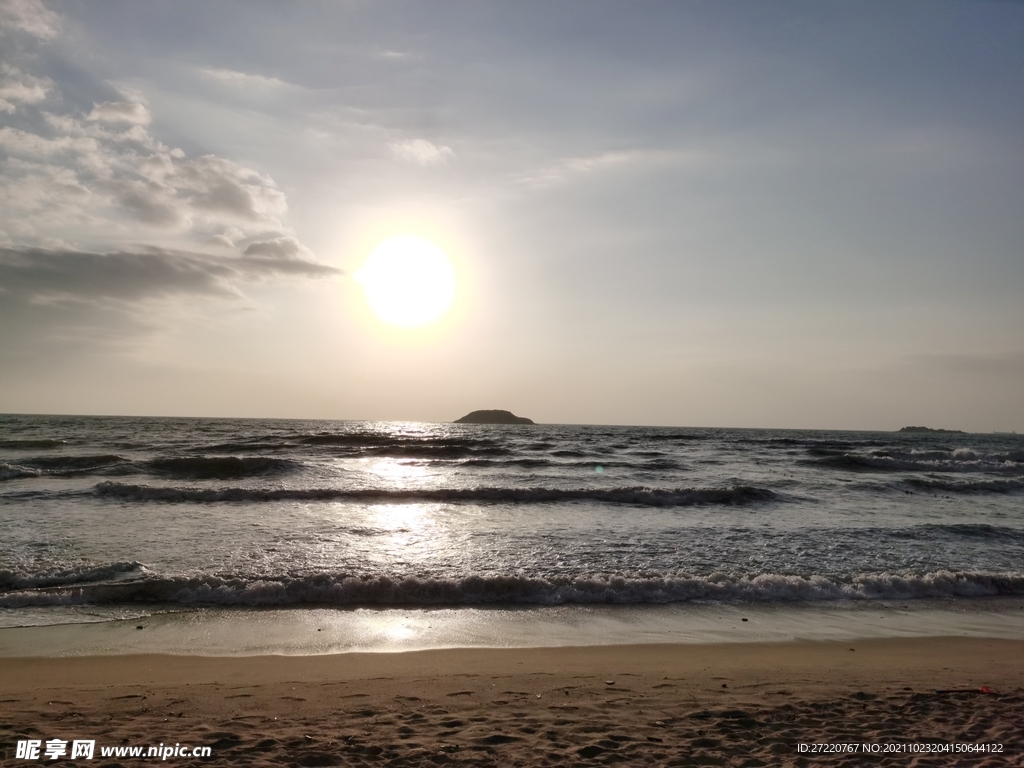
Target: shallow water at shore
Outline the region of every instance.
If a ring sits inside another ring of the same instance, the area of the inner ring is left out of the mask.
[[[564,606],[537,608],[398,608],[376,609],[297,608],[256,610],[215,608],[157,611],[117,620],[105,614],[86,624],[80,616],[71,622],[55,623],[69,617],[43,609],[32,617],[38,625],[0,629],[0,656],[62,656],[155,653],[220,656],[328,654],[350,652],[386,652],[467,647],[513,648],[668,643],[738,643],[804,640],[827,641],[872,638],[955,636],[1024,639],[1024,601],[1016,597],[966,601],[889,601],[882,603],[780,605]]]

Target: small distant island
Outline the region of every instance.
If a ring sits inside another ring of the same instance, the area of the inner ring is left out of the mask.
[[[964,434],[963,430],[936,429],[923,426],[905,426],[899,430],[899,432],[922,433],[947,433]]]
[[[509,411],[505,410],[476,410],[456,420],[454,423],[473,424],[504,424],[508,425],[519,424],[535,424],[532,420],[528,418],[516,416]]]

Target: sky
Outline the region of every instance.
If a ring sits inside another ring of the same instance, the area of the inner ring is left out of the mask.
[[[736,2],[389,2],[205,2],[5,0],[0,5],[0,412],[451,421],[473,409],[502,408],[547,423],[891,430],[910,424],[973,431],[1024,431],[1024,3],[991,0]],[[455,304],[438,322],[415,330],[388,326],[370,311],[357,274],[375,245],[394,237],[425,238],[446,253],[455,275]]]

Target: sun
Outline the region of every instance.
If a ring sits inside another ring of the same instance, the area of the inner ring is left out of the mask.
[[[416,328],[428,325],[441,318],[452,305],[455,295],[455,276],[453,268],[443,251],[430,241],[416,236],[400,236],[383,241],[373,249],[355,278],[362,286],[371,310],[382,321],[390,325],[403,328]]]

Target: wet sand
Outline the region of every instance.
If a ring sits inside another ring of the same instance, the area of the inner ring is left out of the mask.
[[[557,647],[561,646],[816,642],[878,638],[943,636],[1024,639],[1024,600],[1020,596],[950,600],[821,601],[817,603],[773,604],[563,605],[559,606],[423,608],[246,608],[205,606],[188,610],[152,610],[144,615],[117,619],[117,607],[102,621],[104,607],[89,605],[0,613],[0,657],[36,656],[85,656],[155,654],[225,656],[307,655],[359,652],[370,653],[455,648]],[[30,625],[2,626],[5,619]]]
[[[786,765],[1024,765],[1024,641],[969,638],[908,638],[837,642],[605,646],[516,649],[468,649],[318,656],[196,657],[155,655],[0,659],[0,752],[6,764],[30,764],[14,760],[17,739],[96,739],[96,759],[78,765],[138,765],[141,758],[102,758],[100,746],[190,745],[211,747],[212,758],[168,757],[167,765],[430,766],[434,765],[547,766],[610,764],[767,766]],[[1001,744],[1002,753],[908,752],[866,757],[863,744],[907,750],[914,744]],[[799,744],[856,744],[858,752],[822,755],[799,751]],[[40,762],[71,765],[66,759]]]

